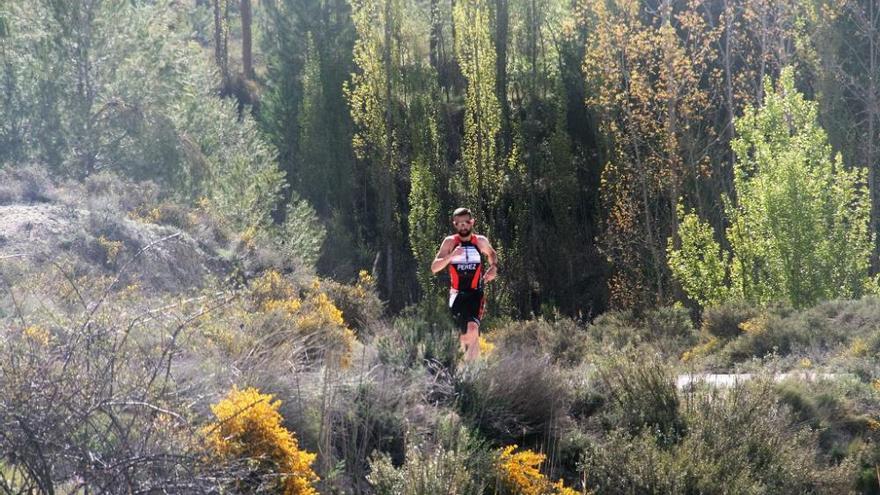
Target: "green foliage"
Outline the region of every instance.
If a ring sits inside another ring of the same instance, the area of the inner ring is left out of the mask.
[[[425,299],[420,305],[409,308],[394,320],[394,331],[380,337],[376,343],[380,361],[386,364],[408,368],[424,365],[428,361],[437,361],[448,367],[455,367],[459,346],[455,328],[451,320],[443,298]]]
[[[187,145],[193,161],[203,168],[204,176],[197,191],[204,191],[204,205],[213,213],[224,220],[228,228],[235,232],[255,232],[268,227],[272,221],[271,215],[281,199],[285,184],[283,176],[276,163],[276,154],[260,136],[255,121],[248,115],[244,115],[238,124],[235,101],[206,97],[197,101],[192,101],[177,117],[180,127],[191,140]]]
[[[780,357],[793,356],[810,360],[815,366],[831,362],[833,356],[838,355],[854,364],[860,356],[870,356],[877,352],[873,347],[877,335],[876,328],[869,322],[876,321],[880,307],[876,298],[871,297],[855,301],[829,301],[803,311],[794,311],[785,307],[769,308],[740,323],[738,335],[725,343],[719,354],[722,364],[743,362],[753,358],[761,358],[772,354]]]
[[[797,494],[808,493],[844,493],[849,487],[854,465],[848,462],[829,466],[816,458],[817,449],[816,436],[806,425],[794,423],[784,407],[777,403],[769,386],[762,383],[752,386],[738,387],[728,392],[698,392],[682,404],[681,412],[688,426],[687,432],[673,445],[658,444],[654,432],[648,429],[633,433],[625,429],[612,430],[603,441],[590,446],[584,454],[582,469],[587,476],[588,484],[602,493],[664,493],[675,494],[698,493],[721,493],[744,494],[771,493]]]
[[[598,378],[611,405],[606,411],[610,422],[623,428],[632,434],[637,434],[644,430],[651,432],[659,444],[666,445],[676,443],[686,432],[686,423],[679,409],[680,401],[671,367],[664,363],[657,354],[643,350],[633,350],[621,353],[613,353],[602,361],[598,368]]]
[[[666,357],[677,356],[687,347],[695,343],[697,336],[688,310],[682,307],[674,306],[649,311],[639,317],[631,311],[609,311],[596,318],[588,328],[589,335],[593,341],[616,350],[621,350],[648,345]]]
[[[445,215],[442,215],[439,197],[441,192],[440,172],[442,164],[441,158],[439,129],[437,123],[437,109],[432,100],[438,94],[434,91],[427,95],[418,97],[412,107],[412,134],[414,156],[410,171],[409,218],[409,240],[413,255],[417,263],[417,277],[424,294],[431,294],[435,292],[436,279],[430,270],[430,265],[434,258],[439,240],[444,235]]]
[[[11,133],[19,133],[7,158],[28,157],[71,175],[84,176],[102,169],[122,170],[136,177],[161,177],[171,184],[186,177],[177,138],[169,121],[175,106],[193,94],[214,89],[193,87],[193,66],[201,66],[198,50],[170,27],[175,23],[174,12],[165,1],[149,4],[104,0],[96,2],[9,2],[8,7],[15,20],[11,28],[14,35],[5,43],[7,76],[14,84],[6,90],[10,105],[0,108],[3,121],[15,123]],[[127,22],[115,22],[122,17]]]
[[[268,245],[288,259],[296,260],[308,266],[314,266],[320,254],[327,231],[319,221],[313,208],[294,192],[287,204],[284,221],[279,225],[272,224],[265,227],[261,233]]]
[[[370,473],[367,478],[377,495],[463,495],[477,493],[482,493],[487,483],[487,471],[490,471],[488,452],[476,441],[465,427],[446,417],[437,426],[437,440],[433,443],[425,442],[408,444],[404,463],[396,468],[387,454],[376,453],[370,461]]]
[[[668,262],[673,275],[681,284],[688,296],[703,307],[716,305],[728,299],[729,288],[725,284],[726,270],[729,265],[729,254],[723,251],[715,239],[712,227],[693,213],[685,213],[680,203],[676,209],[680,220],[678,233],[681,240],[681,247],[675,248],[672,237],[668,243]]]
[[[702,314],[702,330],[708,334],[716,337],[726,339],[736,337],[744,331],[740,328],[741,324],[756,316],[759,311],[752,306],[742,301],[733,301],[705,308]]]
[[[762,109],[747,108],[743,116],[737,120],[737,137],[731,144],[737,158],[734,174],[735,199],[725,200],[725,209],[731,223],[725,235],[731,247],[731,254],[721,252],[710,227],[695,216],[679,209],[681,249],[670,248],[670,267],[691,298],[703,305],[712,305],[735,297],[763,305],[780,299],[801,308],[822,300],[840,297],[858,297],[871,284],[867,271],[874,235],[868,229],[870,203],[863,170],[845,170],[839,155],[833,158],[825,133],[818,125],[816,104],[805,99],[794,87],[794,73],[789,69],[783,72],[776,91],[765,81],[767,95]]]
[[[240,117],[236,103],[215,96],[219,82],[215,71],[198,46],[188,40],[185,21],[169,1],[141,2],[103,0],[95,2],[10,2],[9,9],[15,15],[14,36],[2,44],[9,61],[4,67],[9,84],[5,93],[10,104],[0,106],[0,121],[15,123],[2,135],[11,142],[0,154],[0,164],[26,159],[42,163],[61,176],[87,177],[101,171],[111,171],[136,180],[152,179],[163,185],[168,192],[191,200],[206,198],[205,204],[231,229],[239,232],[267,227],[285,184],[277,167],[275,152],[264,142],[249,114]]]
[[[585,328],[569,318],[562,318],[556,321],[541,319],[511,322],[493,329],[491,335],[492,342],[505,353],[528,352],[548,356],[554,364],[567,367],[576,366],[586,359],[592,342]]]
[[[456,386],[459,396],[459,406],[463,415],[481,434],[505,444],[527,440],[545,439],[559,431],[564,421],[570,398],[569,391],[560,371],[550,364],[549,360],[524,351],[502,355],[480,367],[472,366],[465,368],[459,377]]]
[[[489,30],[490,9],[488,0],[465,0],[456,2],[453,17],[457,33],[454,47],[462,72],[467,82],[464,122],[464,140],[462,152],[465,174],[465,183],[460,185],[467,201],[474,205],[475,215],[488,223],[485,230],[490,232],[495,218],[492,214],[497,206],[504,174],[502,167],[504,160],[496,156],[496,139],[500,131],[501,119],[499,102],[495,90],[496,51]]]

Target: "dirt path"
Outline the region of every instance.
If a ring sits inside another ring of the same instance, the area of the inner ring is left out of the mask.
[[[700,383],[704,383],[716,388],[728,388],[747,381],[762,375],[749,373],[733,374],[709,374],[699,373],[695,374],[679,374],[676,380],[676,385],[679,390]],[[779,382],[790,378],[799,379],[805,381],[814,381],[836,379],[846,377],[852,377],[852,374],[844,373],[821,373],[805,371],[797,371],[793,372],[779,373],[773,376],[774,381]]]

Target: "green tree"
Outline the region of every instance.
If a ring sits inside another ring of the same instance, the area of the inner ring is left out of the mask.
[[[869,229],[870,203],[864,170],[846,170],[839,154],[833,155],[825,132],[817,123],[817,104],[804,98],[795,88],[793,69],[784,69],[775,91],[766,78],[764,104],[759,110],[749,106],[736,122],[737,138],[731,143],[736,156],[734,175],[735,198],[725,197],[725,208],[730,224],[725,234],[731,253],[724,253],[714,239],[711,228],[692,213],[679,212],[683,226],[680,230],[681,246],[677,249],[669,239],[670,269],[691,298],[704,305],[716,304],[730,298],[739,298],[761,305],[780,299],[800,308],[825,299],[841,297],[857,297],[874,284],[867,275],[874,234]]]
[[[413,157],[410,170],[409,217],[408,215],[410,247],[417,264],[417,277],[423,293],[428,294],[434,291],[436,279],[430,271],[430,265],[435,255],[438,243],[443,236],[447,216],[441,213],[440,194],[442,184],[440,171],[442,167],[439,131],[437,121],[435,98],[439,96],[439,89],[435,84],[434,91],[416,97],[410,112],[411,134],[413,149]]]
[[[345,88],[356,130],[353,140],[354,149],[359,159],[369,165],[372,185],[378,196],[375,210],[379,236],[378,241],[382,262],[381,283],[386,296],[394,305],[396,265],[401,234],[397,204],[398,198],[395,180],[400,170],[401,122],[400,107],[395,103],[402,86],[402,73],[399,65],[401,45],[400,34],[401,13],[398,0],[352,0],[352,17],[358,36],[354,48],[354,61],[358,69]]]
[[[265,141],[250,114],[240,116],[235,102],[217,97],[222,82],[207,51],[190,41],[186,17],[167,0],[135,3],[121,0],[78,0],[69,2],[13,0],[3,5],[11,14],[10,36],[0,39],[6,58],[3,69],[9,81],[4,99],[13,104],[0,107],[0,119],[7,127],[0,141],[14,143],[14,150],[0,152],[4,166],[25,160],[47,165],[57,176],[82,178],[100,171],[115,172],[136,180],[154,180],[165,186],[165,193],[189,201],[201,200],[234,231],[254,233],[269,226],[286,183],[277,166],[276,151]]]
[[[474,209],[479,222],[483,223],[485,231],[490,232],[495,219],[495,210],[498,206],[503,182],[505,177],[502,167],[505,159],[496,153],[501,123],[501,111],[496,91],[496,52],[489,28],[490,11],[488,0],[461,0],[456,3],[454,11],[454,22],[456,30],[455,51],[463,74],[467,81],[464,116],[464,141],[462,149],[465,183],[459,185],[461,195]]]

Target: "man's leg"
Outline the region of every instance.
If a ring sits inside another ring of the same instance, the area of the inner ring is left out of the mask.
[[[467,363],[478,358],[480,353],[479,338],[479,324],[473,320],[467,323],[467,333],[461,337],[465,345],[465,354],[464,358]]]

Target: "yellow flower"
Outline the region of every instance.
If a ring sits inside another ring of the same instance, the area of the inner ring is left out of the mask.
[[[766,315],[759,315],[744,322],[740,323],[739,328],[743,331],[747,333],[754,334],[759,334],[764,332],[767,328],[767,324],[768,320]]]
[[[293,434],[282,426],[282,418],[278,411],[280,401],[271,402],[274,396],[260,393],[255,387],[242,390],[234,387],[225,398],[210,408],[218,420],[202,429],[207,445],[223,459],[262,459],[267,461],[254,468],[260,475],[277,476],[279,492],[285,495],[318,495],[312,484],[319,479],[310,467],[317,455],[299,449],[298,442]]]
[[[502,449],[499,453],[496,464],[500,480],[511,492],[520,495],[579,495],[576,491],[564,485],[561,479],[555,483],[550,482],[538,469],[546,458],[544,454],[536,453],[530,450],[525,450],[515,453],[517,445],[510,445]]]
[[[856,337],[853,341],[849,349],[849,355],[854,357],[858,357],[865,356],[868,352],[869,348],[865,340],[860,337]]]
[[[278,311],[291,315],[296,314],[302,306],[302,301],[297,298],[290,299],[276,300],[274,299],[266,301],[263,305],[263,310],[267,312]]]
[[[717,348],[720,344],[720,340],[715,336],[711,336],[704,342],[683,353],[681,357],[681,362],[688,362],[694,359],[707,355]]]
[[[480,350],[481,355],[488,355],[494,350],[495,346],[494,344],[486,339],[480,334],[479,340],[479,344]]]
[[[51,336],[50,332],[43,328],[35,325],[32,325],[25,328],[23,332],[27,339],[35,343],[43,346],[47,346],[51,340]]]
[[[522,495],[543,495],[548,481],[539,471],[539,466],[543,463],[545,456],[529,450],[513,453],[518,445],[511,445],[503,448],[499,455],[498,462],[499,475],[504,484],[515,493]]]
[[[266,311],[265,305],[272,301],[284,300],[296,298],[297,292],[291,283],[286,279],[277,270],[268,270],[260,277],[254,281],[252,288],[252,297],[262,310]]]
[[[104,250],[106,255],[106,259],[107,263],[114,263],[123,247],[123,242],[119,241],[113,241],[108,239],[102,235],[97,239],[98,243]]]

